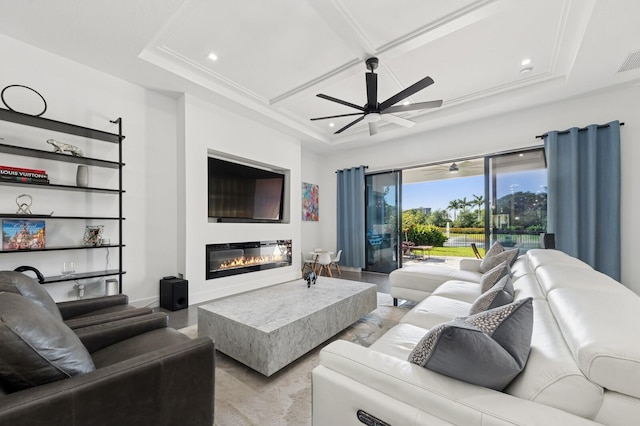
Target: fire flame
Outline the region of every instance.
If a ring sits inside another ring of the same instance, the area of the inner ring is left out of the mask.
[[[242,257],[237,258],[226,261],[221,263],[219,269],[226,269],[247,266],[262,264],[281,261],[283,260],[283,256],[278,256],[273,255],[269,256],[264,256]]]

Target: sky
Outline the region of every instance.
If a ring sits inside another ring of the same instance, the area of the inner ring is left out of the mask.
[[[446,209],[450,201],[466,197],[469,202],[474,199],[473,195],[484,195],[484,175],[440,180],[418,183],[402,184],[402,210],[424,207],[434,209]],[[498,176],[497,185],[497,191],[498,197],[509,194],[513,185],[514,192],[527,191],[531,192],[546,191],[547,182],[546,177],[546,169],[502,174]]]

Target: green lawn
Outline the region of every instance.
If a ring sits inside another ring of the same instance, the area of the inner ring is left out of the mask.
[[[433,256],[440,256],[444,257],[448,256],[461,257],[465,257],[476,258],[471,247],[435,247],[431,249],[430,254]],[[411,253],[422,254],[426,255],[429,253],[421,253],[421,250],[417,249],[413,249]],[[480,254],[484,256],[484,249],[480,248],[478,249]]]

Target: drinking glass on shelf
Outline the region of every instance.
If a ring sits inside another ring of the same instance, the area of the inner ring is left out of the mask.
[[[74,261],[66,261],[63,263],[62,272],[62,276],[70,276],[74,274],[75,272],[75,265]]]

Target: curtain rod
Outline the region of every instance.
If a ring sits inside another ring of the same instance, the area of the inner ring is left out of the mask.
[[[350,168],[356,168],[363,167],[364,169],[368,169],[368,166],[361,165],[356,167],[355,166],[353,167]],[[344,169],[340,170],[336,170],[335,173],[337,173],[343,170],[346,170]]]
[[[548,135],[548,133],[544,133],[546,134],[538,135],[537,134],[536,138],[542,139]],[[609,127],[609,124],[606,124],[602,125],[598,125],[597,128],[604,128]],[[566,130],[562,131],[559,131],[558,134],[566,134],[570,132],[570,130]],[[578,131],[583,131],[587,130],[587,127],[582,128],[578,129]],[[622,126],[626,123],[623,122],[620,122],[620,126]]]

